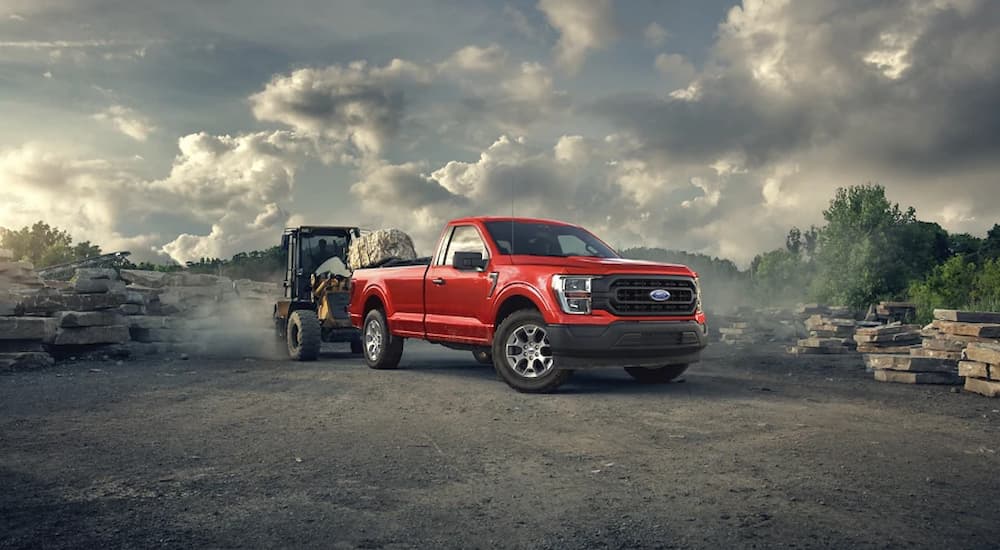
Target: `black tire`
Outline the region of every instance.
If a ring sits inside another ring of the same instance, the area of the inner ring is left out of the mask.
[[[478,363],[482,364],[493,365],[493,356],[490,350],[482,349],[480,350],[476,350],[472,352],[473,356]]]
[[[572,370],[556,368],[551,356],[551,350],[546,353],[547,344],[546,325],[540,313],[532,309],[515,311],[501,322],[496,331],[492,348],[493,364],[499,376],[511,387],[519,392],[530,393],[545,393],[553,391],[566,381],[572,374]],[[520,350],[521,359],[515,363],[513,359],[508,359],[508,340],[520,341],[522,336],[526,336],[526,341],[538,347],[530,351],[535,354],[528,358],[522,358],[530,350],[517,346],[511,346],[511,350]],[[532,330],[541,330],[541,337],[536,333]],[[536,371],[541,366],[541,375]]]
[[[310,310],[295,310],[289,317],[287,325],[286,340],[289,356],[295,361],[311,361],[316,359],[319,355],[321,344],[321,326],[316,313]]]
[[[641,383],[646,384],[660,384],[667,383],[675,379],[685,372],[689,365],[685,364],[679,364],[677,365],[669,365],[657,368],[635,367],[625,367],[626,372],[636,380]]]
[[[352,354],[359,355],[364,352],[364,347],[360,335],[354,337],[350,342],[350,348]]]
[[[361,340],[365,362],[372,369],[394,369],[398,367],[403,351],[403,338],[391,334],[384,312],[378,309],[372,309],[366,316],[362,331]]]

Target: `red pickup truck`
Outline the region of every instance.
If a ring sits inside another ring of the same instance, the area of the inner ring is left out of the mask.
[[[668,382],[681,374],[689,364],[698,361],[706,342],[706,318],[702,310],[698,275],[686,266],[626,260],[584,228],[557,221],[525,218],[473,217],[450,221],[443,232],[433,257],[354,271],[351,284],[350,317],[353,325],[361,329],[366,364],[375,369],[397,368],[402,355],[404,338],[417,338],[452,348],[472,351],[479,362],[492,364],[501,378],[519,392],[548,392],[565,382],[575,368],[620,366],[642,383]]]

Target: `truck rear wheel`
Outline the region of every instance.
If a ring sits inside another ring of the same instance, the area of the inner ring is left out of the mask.
[[[319,355],[321,344],[321,327],[316,313],[310,310],[296,310],[289,316],[286,333],[286,341],[289,354],[293,360],[302,361],[308,361],[315,360]]]
[[[625,367],[626,372],[641,383],[648,384],[657,384],[670,382],[678,377],[685,372],[688,367],[687,363],[686,364],[670,365],[655,368],[637,367]]]
[[[351,339],[350,344],[350,349],[352,354],[359,355],[364,352],[364,346],[361,339],[361,335],[356,335]]]
[[[492,349],[494,367],[501,378],[511,387],[519,392],[532,393],[544,393],[553,391],[566,381],[572,374],[572,370],[556,369],[555,359],[552,355],[547,332],[547,326],[540,313],[534,310],[521,310],[513,313],[502,321],[495,334]]]
[[[403,352],[403,339],[397,336],[391,335],[385,315],[380,309],[373,309],[366,315],[362,333],[363,352],[366,364],[372,369],[394,369],[398,367]]]

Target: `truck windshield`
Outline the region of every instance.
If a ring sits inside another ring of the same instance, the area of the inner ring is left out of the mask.
[[[580,256],[608,258],[615,258],[619,255],[589,232],[577,226],[516,221],[492,221],[484,223],[500,254],[509,254],[559,257]]]

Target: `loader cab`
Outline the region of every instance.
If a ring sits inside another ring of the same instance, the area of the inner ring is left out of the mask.
[[[286,270],[284,284],[284,297],[291,301],[311,302],[313,296],[310,278],[321,268],[335,270],[347,265],[347,252],[352,241],[360,235],[359,227],[304,226],[302,227],[286,229],[282,236],[281,246],[285,259]]]
[[[290,357],[296,360],[312,360],[318,357],[322,342],[350,342],[351,353],[361,354],[360,332],[351,325],[348,311],[350,274],[347,264],[348,250],[352,241],[362,234],[357,227],[304,226],[285,230],[280,241],[285,261],[284,293],[274,306],[274,321],[277,335],[286,341]]]

